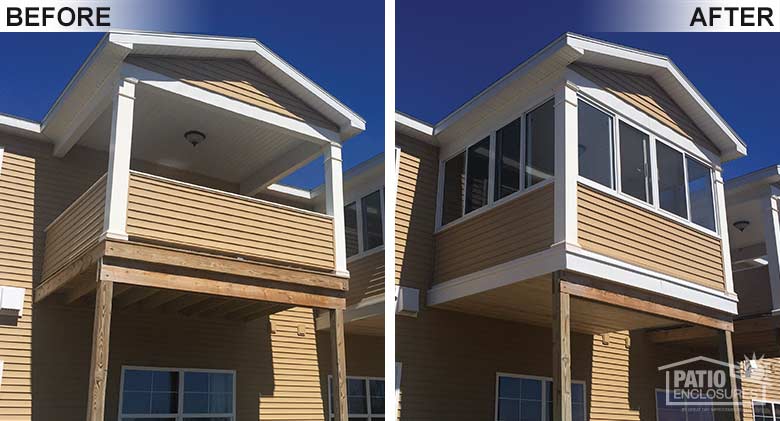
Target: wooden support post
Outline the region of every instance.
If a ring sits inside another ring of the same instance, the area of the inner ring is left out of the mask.
[[[332,365],[332,385],[334,421],[348,421],[347,391],[346,384],[345,342],[344,335],[344,310],[329,310],[330,322],[331,353]]]
[[[740,400],[737,394],[737,385],[733,354],[733,348],[732,335],[731,331],[722,330],[718,331],[719,339],[718,344],[719,360],[729,364],[728,387],[733,398],[733,404],[731,411],[724,407],[717,408],[721,409],[715,413],[715,419],[719,421],[741,421],[740,404]]]
[[[552,289],[553,349],[553,394],[552,398],[553,408],[553,421],[572,421],[571,373],[570,338],[570,298],[569,294],[561,291],[561,281],[560,272],[555,272],[552,279],[553,285]]]
[[[113,282],[100,280],[101,261],[97,266],[97,279],[95,313],[94,317],[91,359],[87,408],[87,421],[104,421],[105,399],[108,368],[109,344],[113,291]]]

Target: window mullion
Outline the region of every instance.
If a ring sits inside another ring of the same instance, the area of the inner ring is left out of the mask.
[[[619,128],[620,120],[616,115],[612,119],[612,140],[611,147],[613,156],[611,158],[611,162],[613,173],[613,180],[614,185],[613,187],[617,192],[622,193],[622,170],[621,153],[620,132]]]
[[[520,153],[519,174],[518,191],[522,192],[526,189],[525,186],[526,158],[526,119],[525,115],[520,117]]]
[[[490,135],[489,157],[488,172],[488,198],[487,203],[489,204],[493,203],[496,199],[495,195],[496,173],[496,142],[497,132],[493,131]]]
[[[684,180],[685,192],[687,216],[686,218],[688,221],[692,221],[690,197],[689,186],[688,165],[688,161],[687,157],[685,153],[680,153],[682,154],[684,174]]]
[[[445,175],[446,171],[445,169],[446,161],[442,160],[439,160],[438,174],[437,185],[436,199],[436,203],[435,224],[437,230],[442,226],[443,213],[444,201]]]
[[[648,136],[648,139],[650,151],[650,169],[649,173],[652,191],[652,200],[650,204],[657,210],[660,206],[660,200],[659,193],[660,195],[659,180],[659,172],[657,158],[657,147],[656,149],[657,139],[653,136]]]
[[[463,178],[462,183],[463,181],[462,195],[461,202],[462,206],[461,211],[461,217],[466,216],[466,202],[468,186],[469,173],[468,168],[469,159],[468,146],[464,152],[464,159]]]
[[[365,243],[363,227],[363,204],[362,202],[363,198],[359,197],[355,202],[356,216],[357,222],[356,226],[357,234],[358,249],[358,253],[362,253],[364,250],[364,243]]]

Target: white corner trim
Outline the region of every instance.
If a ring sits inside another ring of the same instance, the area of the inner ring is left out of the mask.
[[[2,168],[4,152],[4,147],[2,146],[0,146],[0,175],[2,175]]]
[[[464,297],[519,282],[564,269],[565,261],[565,249],[562,244],[543,251],[466,275],[435,285],[427,293],[427,305],[434,306]]]
[[[384,306],[385,296],[384,294],[373,297],[366,298],[357,303],[346,308],[344,312],[344,320],[345,324],[356,321],[385,315],[384,314]],[[316,330],[330,330],[330,325],[329,312],[323,312],[317,317],[315,322],[316,326]]]
[[[682,300],[732,314],[737,314],[737,297],[687,281],[653,271],[576,247],[569,245],[566,250],[566,259],[565,266],[568,270],[603,279],[623,285]]]
[[[339,133],[311,124],[297,120],[214,93],[184,83],[180,81],[134,65],[125,63],[122,69],[122,75],[126,77],[134,77],[141,83],[160,89],[237,114],[245,116],[272,126],[295,137],[322,145],[342,142]]]

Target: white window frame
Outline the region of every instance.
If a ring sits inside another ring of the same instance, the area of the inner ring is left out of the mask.
[[[385,419],[385,413],[379,413],[376,414],[372,413],[371,403],[370,386],[369,381],[380,381],[385,382],[385,387],[387,387],[384,377],[356,376],[347,376],[347,380],[360,380],[364,382],[366,390],[367,407],[368,413],[363,414],[355,413],[348,413],[348,418],[366,418],[370,420],[379,419]],[[331,403],[333,399],[332,388],[332,375],[328,375],[328,408],[329,420],[332,420],[335,416]]]
[[[4,147],[2,146],[0,146],[0,175],[2,175],[3,160],[4,152]]]
[[[546,398],[547,391],[544,385],[544,381],[552,383],[553,379],[549,377],[526,375],[502,372],[496,372],[495,386],[494,421],[498,421],[499,393],[499,385],[501,377],[506,377],[518,379],[538,380],[542,382],[541,398],[542,406],[542,421],[546,420],[547,411]],[[588,406],[587,382],[583,381],[572,380],[571,384],[579,384],[583,386],[583,402],[584,420],[587,421],[589,419]]]
[[[207,369],[187,368],[159,367],[133,366],[122,366],[120,381],[119,401],[118,412],[118,420],[121,421],[125,418],[169,418],[172,420],[181,421],[185,418],[199,418],[226,417],[236,421],[236,370]],[[124,384],[125,372],[128,370],[150,371],[163,372],[178,372],[178,382],[179,380],[177,401],[178,405],[178,410],[177,414],[140,414],[138,415],[122,413],[124,389]],[[232,413],[208,414],[187,414],[183,412],[184,398],[184,372],[232,374],[233,383],[233,392]]]
[[[475,136],[461,148],[447,156],[439,159],[439,170],[437,183],[436,224],[435,234],[472,218],[500,205],[511,201],[554,182],[555,176],[529,187],[525,187],[526,149],[527,138],[526,129],[527,115],[549,101],[554,100],[554,96],[545,95],[520,111],[511,115],[496,128]],[[490,165],[488,183],[489,187],[487,204],[467,214],[465,212],[465,197],[466,191],[464,187],[461,197],[461,208],[462,216],[446,224],[442,224],[443,198],[445,175],[445,164],[450,160],[463,153],[464,157],[464,174],[468,180],[468,149],[488,137],[490,137]],[[494,192],[495,180],[496,144],[496,135],[498,130],[519,119],[520,121],[520,148],[519,189],[511,194],[496,200]]]
[[[754,409],[755,403],[770,404],[772,405],[772,412],[773,412],[772,416],[774,421],[780,421],[780,414],[775,409],[775,405],[780,405],[780,401],[776,401],[756,399],[751,399],[751,411],[753,415],[754,420],[756,419],[756,415]]]
[[[664,393],[668,392],[664,389],[660,388],[656,388],[655,391],[654,395],[655,401],[655,409],[656,421],[661,421],[660,418],[658,409],[658,392],[662,392]],[[688,417],[686,412],[686,421]],[[710,407],[714,408],[714,405]],[[705,405],[699,405],[702,406],[707,406]],[[752,407],[751,405],[751,409],[752,411]]]
[[[385,191],[384,187],[379,187],[361,195],[354,200],[344,205],[346,207],[352,204],[356,204],[357,223],[358,253],[348,257],[347,262],[349,263],[355,260],[383,251],[386,239],[384,235],[385,220],[384,216],[385,204]],[[383,243],[380,245],[368,250],[364,250],[365,239],[363,233],[363,222],[362,199],[378,191],[379,191],[380,201],[380,213],[383,237]]]
[[[578,101],[584,101],[613,117],[614,144],[615,152],[614,156],[615,162],[613,166],[615,183],[615,188],[609,188],[586,178],[578,175],[578,182],[599,191],[636,205],[715,238],[720,239],[719,224],[720,216],[716,194],[714,174],[715,170],[714,166],[670,141],[659,136],[651,130],[636,123],[597,100],[581,92],[578,95]],[[621,122],[647,135],[650,143],[650,151],[652,199],[649,203],[638,199],[622,192],[622,187],[620,153],[621,147],[619,126]],[[683,162],[687,214],[688,218],[683,218],[660,207],[659,186],[659,169],[657,157],[657,145],[658,141],[681,154]],[[692,222],[691,217],[687,158],[691,158],[707,168],[710,173],[710,180],[713,197],[713,208],[716,227],[714,231]]]

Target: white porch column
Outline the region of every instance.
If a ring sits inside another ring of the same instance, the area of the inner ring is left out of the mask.
[[[104,228],[105,238],[126,240],[128,238],[126,230],[128,200],[129,178],[135,93],[137,79],[123,78],[117,82],[116,94],[113,100],[113,108],[106,192]]]
[[[719,231],[721,236],[721,249],[723,261],[725,288],[727,293],[734,293],[734,288],[732,266],[729,237],[729,230],[724,189],[724,182],[722,176],[722,170],[718,168],[714,171],[715,185],[715,201],[717,208],[717,214],[719,227]]]
[[[555,91],[555,151],[554,220],[554,245],[565,243],[578,245],[577,214],[578,144],[577,87],[566,81]]]
[[[769,190],[770,196],[764,200],[764,234],[767,256],[773,312],[780,312],[780,226],[778,198],[780,198],[780,189],[772,186]]]
[[[346,252],[344,210],[342,164],[342,152],[340,144],[332,143],[324,148],[325,185],[326,205],[326,213],[333,217],[334,228],[333,233],[334,253],[335,273],[347,276],[349,275],[346,262]]]

